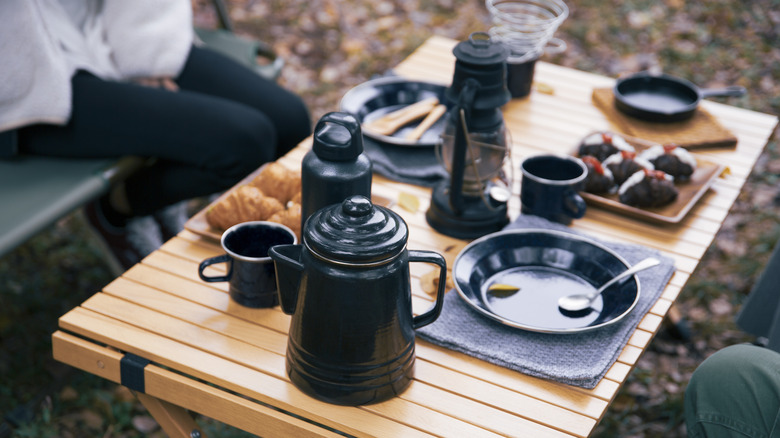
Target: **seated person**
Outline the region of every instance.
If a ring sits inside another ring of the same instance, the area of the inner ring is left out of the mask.
[[[780,354],[770,349],[750,344],[741,344],[727,347],[717,352],[703,362],[694,372],[685,393],[685,419],[688,436],[692,438],[712,437],[771,437],[780,436]]]
[[[780,296],[777,285],[780,281],[780,245],[776,245],[765,268],[742,307],[736,321],[738,326],[746,332],[756,336],[764,347],[748,344],[735,345],[720,350],[704,361],[694,372],[685,394],[685,412],[686,426],[690,437],[769,437],[780,436],[780,317]]]
[[[128,240],[126,226],[130,219],[149,215],[183,200],[209,195],[227,189],[262,164],[279,158],[311,133],[311,120],[302,99],[227,57],[193,44],[191,0],[29,0],[0,2],[0,55],[4,66],[0,71],[0,134],[13,139],[20,154],[83,158],[110,158],[131,155],[151,158],[150,164],[134,174],[108,194],[85,208],[86,218],[111,249],[122,267],[127,268],[146,256]]]

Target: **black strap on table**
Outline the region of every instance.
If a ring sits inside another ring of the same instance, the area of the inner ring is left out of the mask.
[[[120,361],[120,383],[132,390],[145,393],[144,369],[150,362],[149,360],[131,353],[126,353]]]

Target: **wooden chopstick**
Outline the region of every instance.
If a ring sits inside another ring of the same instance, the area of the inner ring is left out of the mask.
[[[391,135],[404,125],[427,115],[435,108],[438,103],[438,98],[432,97],[417,102],[400,109],[387,114],[373,121],[363,124],[363,128],[382,135]]]
[[[408,140],[419,140],[424,133],[437,121],[438,121],[441,116],[445,114],[447,109],[446,105],[442,104],[439,104],[433,108],[433,109],[419,125],[413,130],[408,133],[405,138]]]

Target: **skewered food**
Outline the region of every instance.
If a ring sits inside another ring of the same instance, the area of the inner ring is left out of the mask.
[[[678,197],[678,189],[675,187],[673,177],[661,171],[644,169],[635,173],[624,182],[620,187],[618,193],[620,202],[629,205],[637,207],[659,207],[673,202]]]
[[[581,158],[588,168],[588,174],[585,183],[585,191],[596,194],[610,192],[616,187],[612,172],[601,164],[595,156],[585,156]]]
[[[580,157],[588,156],[595,156],[599,161],[603,161],[608,157],[622,151],[634,151],[634,148],[622,137],[614,133],[606,132],[597,132],[589,135],[582,140],[578,152]]]
[[[666,144],[664,145],[656,145],[641,153],[640,156],[653,164],[656,170],[661,170],[668,174],[672,175],[677,182],[689,179],[696,168],[696,160],[688,151],[673,144]]]

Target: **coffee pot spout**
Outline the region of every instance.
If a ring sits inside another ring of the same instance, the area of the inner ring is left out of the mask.
[[[274,261],[277,285],[281,305],[283,312],[289,315],[294,314],[298,298],[301,276],[305,266],[300,262],[303,245],[297,244],[294,245],[278,245],[270,248],[269,255]]]

